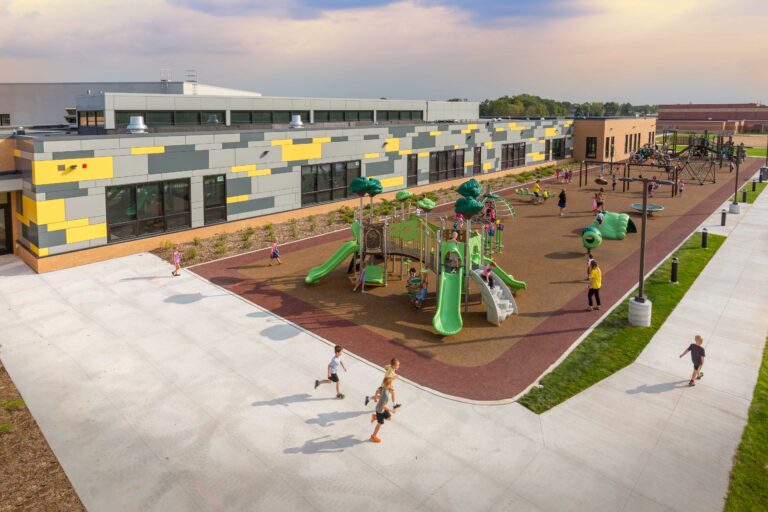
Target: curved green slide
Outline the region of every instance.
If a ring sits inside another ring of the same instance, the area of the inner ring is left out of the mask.
[[[464,269],[460,268],[456,273],[442,272],[440,280],[440,289],[437,304],[437,309],[433,319],[433,326],[439,334],[447,336],[454,335],[461,331],[463,325],[463,321],[461,315],[461,297]]]
[[[514,279],[511,275],[507,274],[502,268],[497,265],[493,270],[494,274],[500,278],[512,291],[517,292],[517,291],[527,289],[527,286],[525,282]]]
[[[348,257],[359,251],[359,246],[357,240],[353,240],[347,242],[338,249],[327,261],[320,265],[311,269],[305,278],[305,283],[310,284],[315,283],[335,269],[339,265],[345,261]]]

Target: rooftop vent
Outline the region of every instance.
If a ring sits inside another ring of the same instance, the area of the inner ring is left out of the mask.
[[[291,116],[291,120],[289,126],[292,129],[299,128],[303,128],[303,124],[301,120],[301,116],[297,114],[295,114]]]
[[[128,132],[132,134],[147,133],[148,128],[144,121],[143,116],[131,116],[130,121],[126,128],[127,128]]]
[[[220,122],[217,114],[209,114],[207,119],[206,124],[220,124]]]

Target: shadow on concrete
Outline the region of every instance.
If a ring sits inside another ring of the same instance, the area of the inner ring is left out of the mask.
[[[552,252],[545,255],[546,258],[551,259],[557,259],[559,260],[584,258],[586,253],[574,251],[558,251],[556,252]]]
[[[258,334],[273,341],[283,341],[297,336],[300,332],[297,328],[291,325],[275,325],[264,329]]]
[[[204,295],[198,292],[199,293],[179,294],[173,295],[166,298],[164,302],[168,303],[179,304],[181,305],[194,303],[206,298],[225,296],[228,294]]]
[[[369,410],[365,410],[363,411],[333,412],[331,413],[319,413],[317,418],[310,419],[305,422],[308,424],[316,424],[323,427],[334,425],[338,421],[342,421],[373,413]]]
[[[257,311],[249,313],[245,316],[255,318],[267,318],[272,316],[274,316],[269,313],[264,311]]]
[[[174,276],[170,275],[156,276],[140,276],[124,278],[120,279],[120,281],[147,281],[161,279],[166,279],[173,278]]]
[[[303,446],[284,449],[284,453],[293,454],[303,453],[304,454],[331,453],[338,453],[343,451],[348,448],[361,444],[365,441],[354,438],[352,434],[332,440],[329,436],[324,436],[306,441]]]
[[[266,406],[277,406],[281,405],[286,407],[293,403],[311,402],[318,401],[338,400],[335,396],[333,397],[329,396],[324,398],[315,398],[306,393],[298,394],[277,398],[267,401],[257,401],[250,404],[255,407]]]
[[[626,391],[627,394],[636,394],[645,393],[656,394],[671,391],[680,388],[688,387],[688,380],[681,380],[679,381],[649,385],[644,384],[632,389]]]

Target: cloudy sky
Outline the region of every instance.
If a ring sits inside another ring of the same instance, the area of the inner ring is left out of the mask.
[[[266,95],[347,97],[431,98],[465,97],[478,100],[525,92],[569,101],[612,100],[636,103],[768,101],[768,1],[762,0],[368,0],[0,0],[0,82],[49,81],[132,81],[159,80],[161,68],[172,68],[174,80],[183,78],[185,69],[196,68],[200,82],[261,92]]]

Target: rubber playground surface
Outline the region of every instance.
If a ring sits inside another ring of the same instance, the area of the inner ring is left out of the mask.
[[[505,219],[504,252],[493,257],[506,272],[527,283],[528,289],[517,293],[518,314],[506,319],[499,328],[487,322],[479,291],[471,284],[469,313],[462,312],[464,327],[456,336],[442,337],[431,327],[435,306],[435,274],[430,274],[430,292],[423,311],[415,312],[407,298],[398,262],[387,287],[367,288],[365,294],[351,292],[346,260],[317,284],[307,286],[303,280],[310,268],[324,263],[341,245],[352,239],[351,229],[281,246],[282,265],[269,267],[268,249],[196,266],[192,271],[229,290],[378,365],[384,366],[393,356],[401,360],[400,374],[422,385],[450,395],[477,400],[497,400],[511,398],[523,390],[564,353],[601,313],[586,311],[586,258],[580,237],[581,230],[592,222],[591,200],[598,188],[590,171],[590,183],[579,189],[577,180],[569,185],[558,185],[553,178],[543,183],[556,196],[541,205],[532,205],[529,196],[517,196],[512,189],[500,193],[516,207],[517,219]],[[658,263],[733,193],[734,176],[725,167],[717,173],[717,184],[698,185],[688,181],[683,196],[672,198],[668,187],[660,187],[652,201],[664,206],[664,211],[649,217],[646,256],[646,271]],[[639,259],[639,234],[628,234],[626,240],[605,240],[593,253],[603,272],[601,296],[605,310],[637,283]],[[643,199],[639,184],[633,184],[630,191],[622,193],[620,182],[615,193],[606,185],[606,210],[629,213],[640,229],[640,218],[628,206]],[[742,166],[740,181],[744,182],[760,167],[759,159],[748,159]],[[569,198],[565,217],[559,217],[556,195],[564,187]],[[444,205],[431,212],[429,221],[452,213],[452,205]],[[326,361],[318,361],[318,368],[324,368]]]

